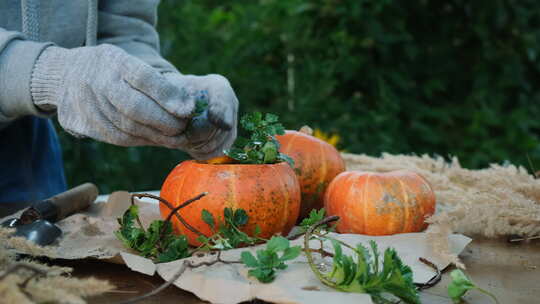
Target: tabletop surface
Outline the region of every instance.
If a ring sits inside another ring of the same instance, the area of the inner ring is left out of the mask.
[[[523,242],[514,244],[503,240],[494,240],[476,239],[462,252],[461,257],[467,268],[466,272],[476,284],[490,291],[497,296],[500,303],[526,304],[539,302],[540,297],[540,286],[538,282],[540,275],[540,241]],[[60,264],[74,268],[74,277],[86,277],[90,276],[111,281],[116,286],[116,290],[101,296],[88,299],[88,303],[113,303],[143,294],[152,290],[164,282],[161,278],[156,275],[152,277],[130,271],[123,265],[111,264],[99,261],[86,260],[88,261],[61,261]],[[182,303],[186,304],[205,303],[190,293],[172,286],[140,303]],[[449,271],[445,271],[442,281],[436,286],[421,293],[422,303],[447,304],[451,302],[446,293],[446,288],[449,282]],[[492,303],[491,299],[484,295],[473,291],[466,296],[467,303]]]

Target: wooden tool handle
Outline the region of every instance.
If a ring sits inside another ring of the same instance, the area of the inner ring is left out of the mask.
[[[59,194],[47,200],[57,208],[57,215],[56,222],[70,215],[87,208],[95,201],[98,195],[98,189],[94,184],[90,183],[85,183],[65,192]]]

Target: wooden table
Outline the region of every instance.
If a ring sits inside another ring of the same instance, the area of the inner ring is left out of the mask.
[[[511,244],[503,240],[486,240],[476,239],[465,249],[461,256],[463,261],[467,267],[466,273],[480,286],[494,293],[501,303],[523,304],[540,303],[540,287],[538,283],[540,279],[540,241],[534,241],[527,243]],[[105,295],[88,299],[89,303],[113,303],[148,292],[164,282],[158,275],[151,277],[129,271],[125,266],[110,264],[98,261],[68,261],[60,264],[75,268],[74,276],[79,277],[93,276],[102,279],[110,280],[116,285],[118,291],[105,294]],[[204,303],[192,294],[174,287],[169,288],[142,303],[183,303],[187,304]],[[447,295],[446,288],[449,282],[449,271],[446,271],[441,282],[436,286],[421,293],[422,303],[447,304],[451,302]],[[492,303],[490,298],[473,290],[466,297],[468,303]]]

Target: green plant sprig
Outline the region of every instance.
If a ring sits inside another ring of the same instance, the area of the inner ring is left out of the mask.
[[[160,197],[148,194],[132,194],[132,204],[124,213],[122,217],[117,219],[120,227],[114,232],[117,238],[122,241],[125,246],[136,251],[142,256],[152,259],[159,263],[190,257],[194,253],[200,251],[233,249],[246,245],[251,245],[268,240],[257,237],[261,230],[257,225],[252,238],[239,229],[248,223],[249,218],[245,210],[241,209],[224,208],[223,222],[216,222],[212,214],[204,209],[201,213],[202,220],[210,226],[215,233],[211,236],[207,237],[186,222],[176,211],[203,197],[208,193],[203,193],[187,201],[175,208],[168,202]],[[168,206],[171,211],[165,220],[155,220],[151,222],[147,230],[145,230],[139,217],[139,208],[134,202],[133,197],[151,197]],[[189,229],[199,235],[198,239],[202,244],[199,248],[190,249],[186,235],[174,235],[170,219],[174,215]]]
[[[138,227],[135,226],[135,221],[140,223],[139,214],[139,207],[136,205],[131,205],[125,212],[122,217],[117,219],[120,227],[115,233],[116,237],[123,242],[126,247],[133,249],[138,252],[141,256],[153,259],[159,262],[167,262],[191,256],[187,239],[184,235],[175,236],[172,232],[172,226],[170,221],[157,220],[153,220],[146,231],[142,226]]]
[[[299,225],[300,228],[303,233],[307,232],[308,229],[312,226],[323,220],[326,216],[326,212],[324,208],[318,209],[320,210],[315,209],[311,210],[308,217],[304,218]],[[324,224],[317,226],[316,230],[319,232],[324,230],[329,232],[334,230],[334,226],[330,226],[329,224]]]
[[[275,136],[285,134],[285,129],[278,121],[278,116],[270,113],[264,115],[258,111],[253,113],[245,114],[240,121],[241,127],[250,134],[248,138],[238,137],[231,149],[223,151],[226,155],[234,159],[240,163],[247,164],[272,164],[284,161],[288,162],[294,168],[294,161],[288,156],[279,152],[280,145]]]
[[[314,262],[312,252],[309,247],[309,242],[318,226],[337,220],[339,218],[333,215],[311,226],[304,236],[304,252],[308,260],[309,266],[322,283],[335,289],[347,292],[368,293],[376,303],[386,303],[390,301],[383,294],[392,294],[407,303],[420,303],[417,289],[413,282],[411,269],[401,261],[395,250],[391,248],[387,248],[381,258],[375,241],[370,242],[370,250],[360,244],[354,247],[334,238],[320,235],[317,236],[331,241],[334,248],[333,264],[331,272],[324,273],[319,270]],[[353,253],[353,257],[343,253],[342,246],[348,247]]]
[[[475,289],[489,296],[493,299],[495,303],[499,303],[497,299],[493,294],[486,290],[481,288],[476,285],[467,277],[463,271],[456,269],[451,272],[450,275],[452,280],[448,286],[448,294],[454,303],[462,303],[464,294],[468,291]]]
[[[256,226],[254,233],[255,237],[250,237],[244,232],[240,230],[240,227],[247,225],[249,218],[245,210],[241,209],[234,210],[228,207],[223,209],[223,221],[215,221],[213,214],[204,208],[201,215],[204,222],[209,225],[214,233],[212,236],[208,237],[200,235],[197,240],[203,244],[200,248],[203,250],[226,250],[236,248],[245,245],[253,245],[259,242],[267,240],[258,237],[260,230],[259,226]]]
[[[277,270],[282,270],[288,267],[285,262],[292,260],[298,257],[302,250],[300,246],[295,246],[291,247],[288,239],[280,236],[274,236],[266,243],[266,248],[257,250],[256,257],[249,251],[243,251],[241,254],[241,260],[243,264],[252,269],[248,270],[248,275],[256,278],[263,283],[270,283],[275,279]],[[277,254],[282,251],[281,255]]]

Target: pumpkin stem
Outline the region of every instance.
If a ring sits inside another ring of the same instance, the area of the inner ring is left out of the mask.
[[[313,135],[313,131],[312,128],[306,125],[302,127],[301,127],[299,131],[299,132],[309,135]]]

